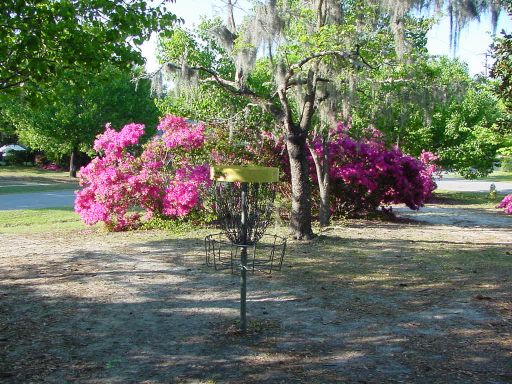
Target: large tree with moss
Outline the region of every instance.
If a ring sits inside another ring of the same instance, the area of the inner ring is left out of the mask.
[[[372,68],[389,61],[387,56],[396,56],[400,60],[408,60],[410,45],[407,38],[407,23],[408,13],[415,5],[419,6],[425,2],[395,1],[377,2],[321,0],[271,0],[255,2],[249,14],[241,25],[235,25],[234,18],[229,13],[227,26],[221,25],[212,27],[210,32],[229,55],[232,70],[223,73],[214,67],[202,64],[191,50],[185,49],[170,57],[155,78],[159,79],[163,72],[171,74],[179,85],[187,84],[194,86],[201,83],[209,82],[260,107],[280,125],[285,133],[290,165],[292,197],[291,226],[297,239],[306,239],[312,237],[311,218],[310,185],[307,158],[307,142],[309,134],[318,121],[332,119],[338,110],[340,97],[350,102],[349,95],[338,92],[344,89],[354,90],[359,71],[364,68]],[[461,2],[448,2],[455,34],[467,19],[478,14],[489,3]],[[265,63],[268,81],[257,84],[252,76],[258,64]],[[232,9],[233,1],[227,0],[228,10]]]

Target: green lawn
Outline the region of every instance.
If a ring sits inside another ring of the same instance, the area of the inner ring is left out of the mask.
[[[498,171],[498,170],[485,177],[474,179],[478,181],[500,182],[512,182],[512,172]],[[449,173],[442,176],[445,178],[458,178],[463,179],[463,177],[456,173]]]
[[[75,190],[79,187],[75,184],[53,184],[51,185],[26,185],[20,186],[22,185],[8,186],[0,186],[0,195],[7,194],[23,193],[38,192],[54,191],[67,190]]]
[[[67,171],[50,171],[31,166],[0,166],[0,177],[10,177],[17,178],[34,177],[52,180],[55,181],[70,181],[69,174]]]
[[[494,200],[489,199],[489,192],[463,192],[443,190],[436,190],[431,198],[430,203],[439,204],[444,204],[452,206],[472,206],[486,209],[491,208],[495,208],[506,195],[498,193],[496,199]]]
[[[33,192],[78,189],[78,181],[69,177],[67,172],[57,172],[44,170],[34,167],[8,166],[0,166],[0,194]]]
[[[70,230],[76,230],[85,229],[86,227],[80,220],[79,216],[75,213],[71,207],[60,207],[58,208],[50,208],[26,210],[18,210],[0,211],[0,233],[41,233],[45,232],[49,233]]]
[[[493,172],[493,173],[479,180],[485,181],[502,182],[512,182],[512,172],[496,171]]]

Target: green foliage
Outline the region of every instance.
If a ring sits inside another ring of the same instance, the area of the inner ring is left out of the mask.
[[[142,64],[143,60],[140,54],[131,43],[139,44],[148,39],[152,31],[168,32],[176,17],[163,6],[148,6],[146,0],[81,0],[77,1],[61,0],[2,0],[0,4],[0,64],[0,92],[17,89],[23,86],[25,90],[39,92],[37,88],[76,68],[85,68],[91,71],[99,70],[106,61],[128,69],[134,63]]]
[[[95,76],[88,72],[78,71],[71,72],[54,82],[51,87],[45,88],[40,98],[27,100],[14,97],[3,97],[3,108],[11,123],[16,126],[19,139],[34,149],[45,151],[52,159],[58,159],[76,149],[87,152],[95,136],[103,130],[105,123],[109,122],[118,127],[133,121],[145,123],[149,127],[154,127],[157,120],[158,112],[150,96],[149,83],[143,80],[137,85],[131,81],[131,75],[109,65],[102,72]]]
[[[235,95],[229,92],[214,81],[202,81],[195,87],[180,88],[167,94],[164,98],[157,100],[156,103],[162,115],[171,114],[186,117],[196,121],[205,121],[216,127],[217,131],[226,130],[230,132],[218,132],[220,140],[232,138],[237,130],[273,127],[274,121],[272,117],[250,102],[246,97]],[[234,65],[231,57],[212,36],[210,30],[221,27],[221,22],[219,18],[211,20],[203,20],[196,30],[190,31],[177,27],[169,38],[161,37],[158,43],[160,60],[175,63],[185,61],[191,66],[199,66],[213,70],[220,75],[228,77],[234,75]],[[273,89],[271,85],[272,79],[269,61],[265,59],[259,59],[256,64],[255,69],[248,78],[248,82],[253,92],[262,95],[269,94]],[[211,76],[201,71],[200,76],[203,80]]]
[[[169,219],[169,217],[165,217],[155,216],[148,220],[143,222],[140,229],[145,230],[162,230],[174,234],[183,234],[194,230],[211,222],[215,218],[210,212],[192,212],[186,217]]]
[[[508,172],[512,172],[512,156],[503,156],[501,159],[500,163],[500,167],[502,171]]]
[[[443,57],[436,59],[418,57],[414,64],[388,68],[384,68],[371,79],[360,85],[362,91],[357,104],[354,108],[354,123],[356,127],[372,124],[384,132],[388,142],[399,145],[405,152],[418,156],[422,150],[428,150],[441,155],[440,164],[470,178],[485,175],[492,171],[497,149],[504,145],[500,132],[496,123],[503,114],[503,107],[492,93],[489,82],[484,79],[472,79],[465,64]]]
[[[495,38],[492,48],[492,55],[495,60],[491,72],[491,76],[497,80],[495,84],[494,92],[503,103],[505,107],[505,112],[501,118],[497,121],[497,125],[504,140],[504,146],[499,151],[502,155],[507,156],[504,160],[505,166],[508,169],[507,158],[512,158],[512,33],[503,31],[500,36]],[[512,1],[509,0],[504,2],[508,8],[509,16],[512,16]]]

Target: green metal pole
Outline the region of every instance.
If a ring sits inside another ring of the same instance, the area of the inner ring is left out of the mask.
[[[241,285],[240,318],[240,326],[241,332],[245,333],[247,329],[246,314],[246,303],[247,281],[247,230],[248,208],[247,199],[248,183],[241,183],[241,203],[242,207],[241,218],[241,226],[242,230],[241,237],[242,246],[241,253],[241,277],[240,281]]]

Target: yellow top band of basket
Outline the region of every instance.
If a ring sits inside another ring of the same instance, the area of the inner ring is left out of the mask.
[[[274,167],[250,166],[212,166],[210,169],[210,178],[213,180],[228,182],[238,182],[261,183],[279,182],[279,169]]]

